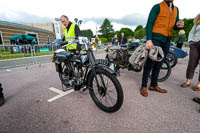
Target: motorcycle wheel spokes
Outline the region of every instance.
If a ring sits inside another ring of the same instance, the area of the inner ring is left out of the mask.
[[[158,82],[162,82],[168,79],[171,74],[171,67],[168,61],[166,60],[165,60],[162,65],[160,71],[158,78]]]
[[[99,82],[99,88],[97,85],[96,80],[93,80],[92,85],[93,83],[93,87],[94,93],[95,94],[97,99],[105,106],[108,107],[113,107],[117,102],[117,92],[115,86],[110,78],[105,75],[101,74],[97,74],[97,78]]]
[[[102,110],[106,112],[112,113],[118,111],[121,107],[123,103],[123,92],[122,87],[119,81],[114,74],[111,73],[105,70],[97,69],[96,72],[96,74],[92,74],[89,76],[88,83],[90,95],[95,104]],[[98,79],[99,87],[97,84],[96,79]]]
[[[64,86],[69,87],[69,74],[67,69],[64,63],[61,64],[62,71],[60,72],[59,73],[59,77],[61,81]]]

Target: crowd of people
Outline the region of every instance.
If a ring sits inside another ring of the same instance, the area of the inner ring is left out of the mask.
[[[34,45],[38,44],[36,39],[34,39],[30,41],[29,42],[26,38],[22,38],[22,40],[18,39],[15,39],[14,44],[14,45],[16,48],[16,53],[24,52],[25,53],[30,53],[30,47],[27,46],[29,43],[33,49]],[[11,46],[10,49],[11,54],[13,54],[14,53],[13,46]]]
[[[124,33],[125,32],[122,32],[120,38],[121,39],[118,39],[118,35],[116,33],[112,39],[112,45],[114,46],[123,45],[121,44],[126,44],[127,42],[127,38]]]
[[[157,46],[161,47],[164,53],[164,58],[168,54],[169,50],[172,33],[172,30],[179,30],[178,36],[175,38],[176,46],[177,48],[182,49],[183,44],[186,40],[187,38],[183,29],[184,25],[184,21],[179,19],[179,12],[178,7],[176,7],[173,3],[174,0],[165,0],[153,6],[149,14],[149,15],[146,27],[146,44],[145,46],[147,50],[151,50],[153,46]],[[190,86],[191,79],[193,78],[195,70],[199,63],[200,57],[200,14],[198,14],[194,19],[194,24],[190,32],[189,33],[188,39],[190,50],[189,55],[189,59],[187,68],[186,73],[186,80],[182,85],[181,83],[181,87],[186,87]],[[142,81],[141,85],[140,92],[142,96],[147,97],[148,95],[148,90],[151,91],[155,91],[161,93],[167,93],[167,90],[162,88],[158,86],[158,77],[163,61],[159,62],[153,61],[149,58],[148,58],[144,65],[143,73],[142,77]],[[113,46],[117,46],[122,44],[126,44],[127,40],[123,32],[119,40],[116,33],[112,39],[112,44]],[[200,91],[200,75],[199,73],[199,78],[195,88],[194,86],[193,91]],[[151,72],[152,73],[150,86],[149,86],[147,90],[148,76]],[[196,98],[193,98],[194,101],[200,103],[200,98],[194,97]]]

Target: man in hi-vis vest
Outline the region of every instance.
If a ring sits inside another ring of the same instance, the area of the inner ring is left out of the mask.
[[[64,42],[65,42],[71,41],[72,40],[67,38],[71,37],[75,37],[75,38],[80,36],[80,30],[78,26],[78,25],[75,24],[68,20],[70,19],[66,16],[64,15],[63,14],[60,18],[60,20],[65,27],[64,35],[65,35],[63,39]],[[77,54],[80,53],[81,47],[79,43],[73,43],[75,44],[71,44],[66,46],[66,50],[72,51],[73,52]],[[66,44],[66,43],[62,43],[65,44]]]
[[[183,21],[179,21],[179,12],[178,8],[174,5],[173,4],[173,0],[165,0],[160,3],[155,5],[154,5],[150,12],[146,28],[147,40],[146,45],[146,49],[151,49],[153,45],[156,46],[160,46],[162,49],[164,53],[165,57],[169,51],[171,35],[172,35],[172,30],[175,29],[179,29],[184,27],[184,23]],[[157,81],[161,66],[162,66],[163,61],[159,62],[152,61],[152,60],[148,58],[144,66],[142,81],[142,84],[140,90],[141,95],[146,96],[144,97],[148,96],[147,87],[149,73],[152,71],[151,81],[149,89],[151,91],[156,91],[162,93],[167,93],[167,91],[166,90],[159,87]]]

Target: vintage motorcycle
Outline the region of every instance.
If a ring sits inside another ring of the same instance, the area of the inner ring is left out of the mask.
[[[69,44],[64,45],[63,47],[70,44],[77,43],[84,45],[85,49],[85,51],[84,51],[79,54],[78,55],[74,53],[69,51],[65,51],[64,49],[59,49],[55,51],[52,60],[55,64],[56,70],[58,73],[62,84],[67,87],[71,87],[75,90],[77,91],[83,88],[88,88],[89,90],[90,95],[95,104],[102,110],[106,112],[111,112],[109,113],[115,112],[119,110],[123,103],[123,96],[124,98],[122,87],[119,81],[116,77],[114,71],[107,67],[96,64],[95,57],[92,50],[96,48],[95,47],[91,47],[86,39],[81,41],[82,40],[72,38],[68,38],[74,40],[67,43]]]
[[[100,64],[103,64],[110,67],[114,71],[119,75],[120,75],[120,69],[128,69],[129,71],[140,72],[142,71],[142,67],[134,66],[130,63],[129,62],[129,58],[132,54],[134,51],[139,45],[138,43],[130,43],[132,44],[124,45],[123,45],[119,47],[108,47],[104,50],[107,52],[106,59],[103,60],[103,59],[98,60],[99,65]],[[162,82],[168,79],[171,73],[171,67],[168,61],[169,60],[164,60],[163,64],[160,71],[158,79],[158,82]],[[149,77],[151,76],[150,74]]]

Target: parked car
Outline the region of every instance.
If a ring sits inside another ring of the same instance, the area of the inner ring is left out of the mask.
[[[56,39],[52,42],[46,42],[41,44],[45,46],[56,45],[61,45],[59,44],[63,41],[60,39]]]
[[[50,43],[53,45],[60,45],[62,43],[62,39],[56,39],[52,42]]]

